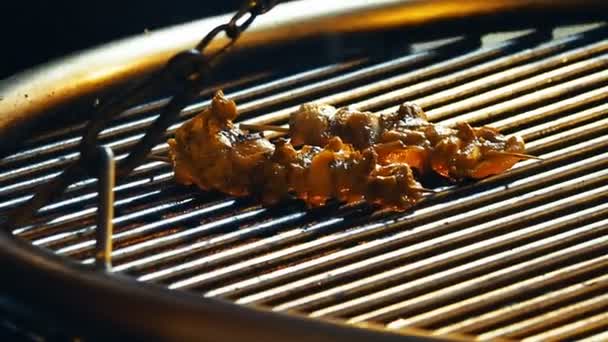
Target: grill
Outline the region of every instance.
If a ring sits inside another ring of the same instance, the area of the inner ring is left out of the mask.
[[[520,162],[512,171],[481,181],[455,185],[430,179],[423,184],[439,191],[405,214],[378,212],[365,205],[344,206],[337,203],[309,211],[296,200],[265,208],[249,198],[231,198],[174,184],[170,166],[151,159],[117,182],[111,272],[94,271],[96,239],[96,181],[89,178],[71,186],[61,200],[42,208],[32,224],[3,235],[2,267],[21,282],[4,285],[23,302],[36,303],[53,319],[83,322],[78,316],[90,309],[96,320],[74,328],[75,334],[106,334],[101,326],[152,336],[235,338],[266,336],[300,339],[441,338],[456,340],[603,340],[608,338],[608,234],[608,104],[608,52],[607,27],[601,20],[565,26],[440,37],[410,45],[399,41],[399,31],[388,36],[394,44],[379,53],[368,46],[332,57],[332,62],[288,63],[222,80],[221,86],[239,105],[242,121],[260,124],[283,124],[299,103],[312,100],[376,111],[393,110],[401,101],[415,101],[426,110],[430,120],[450,125],[462,119],[476,125],[489,124],[508,134],[520,134],[527,142],[528,152],[545,160]],[[77,149],[84,121],[65,120],[60,126],[48,124],[17,144],[0,162],[0,211],[4,214],[30,197],[33,190],[53,177],[79,156]],[[102,142],[113,148],[119,159],[140,137],[168,101],[160,95],[121,114],[101,135]],[[211,88],[182,113],[181,121],[170,128],[168,134],[207,105]],[[71,98],[68,106],[57,110],[63,120],[83,111]],[[166,143],[156,146],[155,153],[167,152]],[[31,116],[45,119],[49,112]],[[64,301],[69,307],[52,307]]]

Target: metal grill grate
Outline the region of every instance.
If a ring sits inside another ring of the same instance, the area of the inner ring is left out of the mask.
[[[411,212],[401,215],[372,212],[369,207],[332,205],[309,211],[296,201],[267,209],[246,198],[231,198],[174,185],[170,166],[151,160],[117,183],[113,269],[145,281],[166,284],[169,288],[189,290],[205,296],[222,298],[246,305],[263,305],[277,311],[296,311],[320,318],[342,319],[354,324],[381,323],[389,329],[420,328],[437,335],[537,340],[554,339],[604,339],[607,333],[608,245],[608,106],[604,103],[608,93],[608,44],[603,23],[549,35],[544,31],[523,32],[509,38],[499,35],[478,48],[472,48],[475,38],[457,38],[440,41],[399,58],[381,61],[365,57],[307,70],[260,73],[221,86],[239,103],[242,118],[254,123],[283,123],[299,102],[317,100],[337,105],[351,104],[364,110],[385,111],[408,99],[420,103],[433,121],[450,124],[462,119],[474,124],[491,124],[504,132],[521,134],[528,143],[528,152],[546,159],[542,162],[523,162],[507,173],[475,183],[461,185],[429,184],[442,192],[426,199]],[[72,185],[62,200],[42,209],[35,224],[13,232],[36,245],[86,263],[94,263],[96,195],[93,179]],[[26,200],[34,187],[50,178],[78,156],[76,149],[82,124],[43,133],[23,143],[21,151],[0,161],[0,210],[5,211]],[[130,109],[100,136],[119,156],[140,137],[167,100],[161,100]],[[208,104],[209,91],[183,113],[184,121]],[[157,146],[156,152],[166,151],[166,144]]]

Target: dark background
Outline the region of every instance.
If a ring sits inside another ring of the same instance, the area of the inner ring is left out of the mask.
[[[85,49],[105,42],[140,33],[146,29],[151,30],[202,18],[208,16],[235,11],[244,2],[240,0],[159,1],[155,0],[141,1],[124,0],[120,1],[47,1],[1,0],[0,5],[0,32],[2,41],[0,55],[0,80],[27,68],[81,49]]]
[[[92,1],[88,0],[0,0],[0,80],[25,69],[72,52],[88,48],[120,38],[142,33],[146,30],[153,30],[214,15],[233,12],[243,4],[244,0],[121,0]],[[476,24],[471,23],[469,28],[481,24],[488,24],[495,28],[501,25],[511,26],[514,22],[512,17],[489,16]],[[545,22],[548,18],[536,16],[522,17],[518,15],[516,22],[531,22],[538,27],[551,27]],[[560,20],[572,20],[581,14],[567,12],[568,16],[562,15]],[[444,35],[447,30],[434,25],[434,31],[425,34],[433,33]],[[604,17],[606,13],[595,13],[595,15]],[[284,2],[293,0],[280,0]]]

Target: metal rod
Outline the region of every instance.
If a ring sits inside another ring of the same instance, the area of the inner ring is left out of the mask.
[[[99,170],[98,171],[98,197],[99,195],[97,214],[95,264],[97,268],[107,271],[111,271],[112,263],[111,257],[112,251],[112,244],[113,226],[112,222],[114,215],[114,192],[113,192],[115,181],[115,162],[113,153],[110,147],[103,146],[99,146],[96,151]]]
[[[283,133],[289,133],[289,127],[286,127],[275,125],[253,124],[240,123],[239,127],[244,130],[261,131],[271,131]]]

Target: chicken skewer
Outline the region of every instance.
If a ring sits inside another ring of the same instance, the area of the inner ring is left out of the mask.
[[[273,144],[259,133],[250,133],[239,128],[231,122],[237,116],[235,103],[224,98],[222,93],[218,92],[213,99],[211,107],[198,115],[176,131],[175,138],[168,141],[176,180],[184,185],[194,184],[205,190],[218,190],[235,196],[254,195],[260,197],[265,204],[272,204],[292,195],[303,200],[311,207],[324,205],[328,199],[335,198],[348,203],[364,200],[394,210],[405,210],[421,199],[423,193],[432,191],[421,187],[414,177],[409,165],[397,162],[390,165],[378,164],[378,156],[372,147],[359,151],[350,144],[346,144],[338,137],[330,138],[324,147],[306,145],[297,150],[286,139]]]
[[[289,128],[266,125],[245,125],[249,130],[271,130],[288,132],[292,142],[295,146],[304,144],[322,146],[332,137],[337,136],[359,149],[376,148],[381,165],[399,162],[407,163],[421,174],[425,174],[431,170],[442,176],[455,180],[461,180],[467,178],[479,179],[505,171],[521,160],[539,158],[525,154],[524,140],[517,136],[506,137],[491,127],[474,128],[466,123],[459,123],[453,127],[446,127],[428,122],[424,111],[414,103],[404,103],[396,112],[383,115],[375,113],[358,111],[348,107],[337,109],[329,105],[309,103],[301,106],[299,110],[290,116]]]

